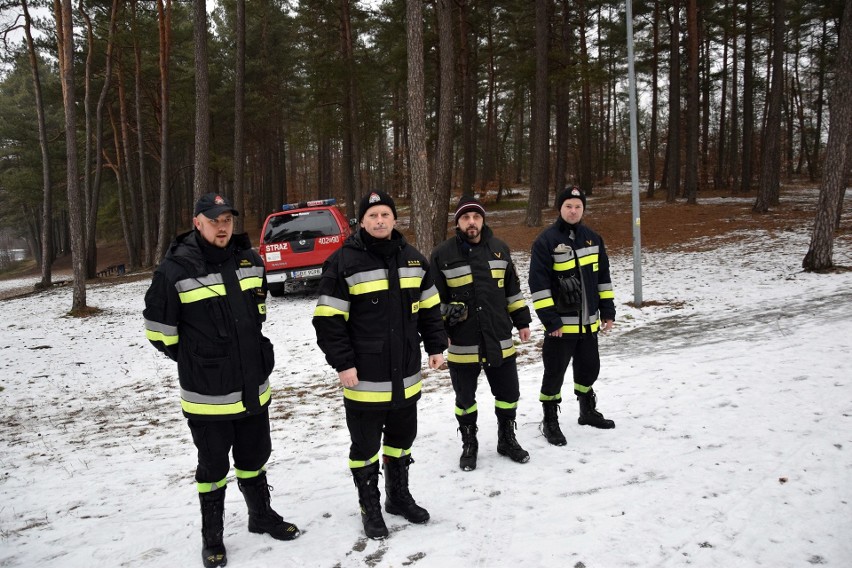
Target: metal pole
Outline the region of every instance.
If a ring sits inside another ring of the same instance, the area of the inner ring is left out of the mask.
[[[633,229],[633,260],[634,282],[634,307],[641,307],[642,303],[641,247],[638,153],[637,116],[636,87],[634,65],[632,11],[632,0],[626,0],[626,19],[629,91],[630,125],[631,157],[632,201]]]

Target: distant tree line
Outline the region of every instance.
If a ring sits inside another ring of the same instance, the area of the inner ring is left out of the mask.
[[[591,195],[597,187],[630,178],[626,29],[623,3],[606,0],[388,0],[378,3],[353,0],[221,0],[208,18],[203,0],[0,0],[5,21],[0,101],[0,223],[26,237],[49,285],[52,258],[76,249],[75,280],[95,276],[98,238],[124,238],[130,269],[157,264],[174,234],[188,226],[194,199],[205,190],[231,196],[253,225],[286,202],[335,196],[351,216],[359,196],[379,187],[411,201],[414,237],[425,250],[444,237],[451,193],[484,193],[499,200],[508,187],[527,186],[531,191],[526,223],[537,226],[552,195],[566,184],[575,184]],[[816,184],[823,178],[830,122],[830,90],[838,83],[842,13],[849,3],[796,0],[656,0],[633,3],[634,52],[638,83],[640,172],[646,196],[695,202],[702,191],[756,192],[755,211],[777,206],[781,181],[802,177]],[[840,163],[842,183],[848,181],[849,159]],[[839,137],[848,148],[850,124]],[[834,209],[839,220],[843,192]],[[848,96],[833,103],[849,106]]]

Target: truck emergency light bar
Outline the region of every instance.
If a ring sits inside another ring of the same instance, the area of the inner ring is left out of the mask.
[[[304,202],[286,204],[282,205],[282,211],[286,211],[294,209],[309,207],[314,207],[328,205],[332,205],[336,204],[336,198],[328,198],[330,199],[316,200]]]

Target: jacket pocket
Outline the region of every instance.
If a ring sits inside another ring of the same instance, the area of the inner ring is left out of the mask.
[[[384,343],[384,339],[362,339],[353,341],[353,347],[355,351],[356,361],[356,366],[359,376],[369,379],[376,378],[382,379],[387,377],[381,376],[377,378],[377,374],[384,375],[381,372],[382,366]]]
[[[179,375],[184,379],[188,389],[201,394],[221,395],[240,390],[230,352],[230,344],[226,342],[212,342],[208,345],[203,346],[192,344],[186,349],[180,349],[181,356],[179,362]]]

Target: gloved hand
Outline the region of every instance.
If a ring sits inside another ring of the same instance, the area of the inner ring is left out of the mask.
[[[559,278],[559,289],[556,295],[555,303],[558,313],[564,313],[575,312],[579,310],[582,300],[582,290],[580,280],[575,276],[572,275]]]
[[[462,302],[451,302],[448,306],[445,316],[445,320],[448,326],[453,326],[467,319],[468,313],[467,305]]]

